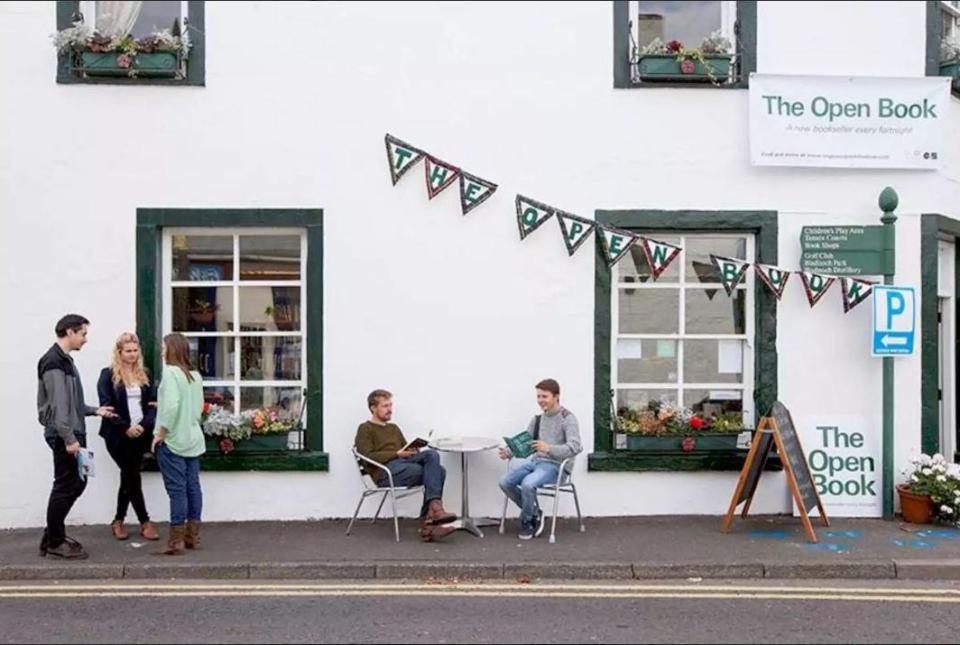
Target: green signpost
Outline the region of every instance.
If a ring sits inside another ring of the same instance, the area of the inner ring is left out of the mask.
[[[876,276],[893,273],[893,255],[884,251],[885,234],[882,226],[804,226],[801,233],[801,244],[802,248],[801,267],[804,271],[836,276]]]

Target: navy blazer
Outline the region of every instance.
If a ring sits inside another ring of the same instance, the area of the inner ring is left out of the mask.
[[[126,388],[123,382],[115,386],[112,379],[112,369],[108,367],[102,370],[98,382],[98,393],[101,406],[112,406],[117,417],[113,418],[102,417],[99,435],[105,438],[112,436],[124,436],[131,425]],[[157,409],[155,405],[149,405],[157,402],[156,387],[151,383],[141,386],[141,401],[144,416],[140,424],[144,429],[146,434],[152,433],[155,424]]]

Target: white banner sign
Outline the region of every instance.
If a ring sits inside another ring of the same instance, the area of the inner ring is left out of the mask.
[[[945,77],[904,78],[797,76],[751,74],[749,94],[751,164],[759,166],[790,166],[899,169],[938,169],[944,167],[944,143],[947,139],[946,119],[950,101],[950,79]]]

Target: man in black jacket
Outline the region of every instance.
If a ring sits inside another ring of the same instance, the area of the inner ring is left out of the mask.
[[[82,316],[71,314],[62,318],[56,325],[57,340],[38,362],[38,420],[44,428],[45,440],[53,451],[54,469],[54,481],[47,508],[47,524],[40,546],[40,554],[67,559],[84,559],[88,557],[80,544],[65,535],[65,519],[73,505],[85,489],[86,481],[79,476],[77,456],[81,448],[86,446],[85,416],[113,416],[112,407],[92,407],[85,404],[81,380],[69,352],[80,350],[87,341],[89,321]]]

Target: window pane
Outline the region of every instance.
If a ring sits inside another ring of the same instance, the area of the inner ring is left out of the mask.
[[[742,424],[742,391],[734,390],[684,390],[684,405],[705,417],[716,417],[727,414],[737,418]]]
[[[222,407],[232,413],[234,410],[234,404],[235,398],[233,388],[229,387],[204,387],[204,399],[206,403]]]
[[[173,289],[172,315],[173,331],[233,331],[233,287],[181,287]]]
[[[188,338],[191,352],[191,362],[198,370],[204,379],[213,380],[231,380],[234,376],[234,351],[235,341],[231,338],[216,337],[218,338],[205,337],[201,338]]]
[[[641,244],[637,243],[631,247],[629,253],[619,262],[615,266],[620,282],[636,282],[645,283],[653,277]],[[678,282],[680,273],[680,257],[674,259],[668,267],[657,280],[657,282]],[[680,246],[680,239],[676,237],[657,237],[653,238],[659,241]]]
[[[173,235],[172,240],[172,281],[228,281],[233,279],[233,238],[229,236],[199,236]]]
[[[639,46],[645,46],[658,37],[665,43],[675,39],[680,41],[688,48],[697,47],[702,39],[711,33],[721,28],[721,10],[719,1],[677,0],[640,0],[638,21],[639,29]]]
[[[275,413],[280,421],[293,423],[299,419],[301,403],[301,387],[241,387],[241,410],[243,411],[259,409]]]
[[[738,340],[686,340],[683,345],[684,357],[684,382],[689,383],[741,383],[743,378],[743,349],[744,341]]]
[[[678,333],[679,301],[679,290],[671,289],[619,289],[619,333]]]
[[[676,405],[678,398],[678,390],[617,390],[617,411],[626,408],[637,410],[643,410],[647,409],[649,402],[654,401]]]
[[[299,280],[301,276],[301,261],[300,236],[241,236],[239,240],[240,266],[240,280]]]
[[[241,374],[243,380],[301,380],[302,341],[300,337],[242,337],[240,341],[242,350],[241,357]]]
[[[241,287],[240,292],[240,331],[299,331],[301,327],[300,322],[300,287]]]
[[[148,36],[156,31],[165,30],[172,30],[174,23],[180,16],[181,3],[177,0],[146,0],[141,3],[141,8],[131,31],[131,35],[135,38],[142,38]],[[114,5],[122,4],[115,2],[107,3],[97,2],[96,13],[96,20],[97,28],[101,29],[112,22],[111,18],[105,15],[110,10],[108,5]],[[125,5],[131,5],[134,3],[121,3]]]
[[[726,291],[721,289],[689,289],[685,290],[686,308],[685,334],[745,334],[746,290],[738,289],[733,296],[727,296]]]
[[[686,238],[683,255],[686,266],[685,282],[694,284],[709,283],[719,284],[721,280],[719,275],[710,259],[710,254],[732,258],[746,260],[746,238],[723,238],[703,236],[691,236]]]
[[[622,383],[676,383],[678,378],[676,352],[676,340],[655,340],[619,339],[617,343],[618,381]]]

